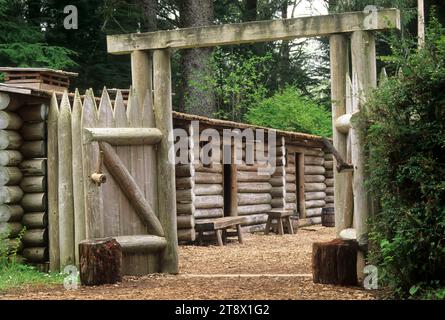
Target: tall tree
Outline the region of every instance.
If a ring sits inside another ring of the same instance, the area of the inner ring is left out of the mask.
[[[243,0],[244,4],[244,8],[243,21],[247,22],[250,21],[256,21],[258,17],[258,0]]]
[[[145,26],[144,31],[149,31],[149,32],[158,30],[157,15],[159,10],[158,5],[159,5],[158,0],[139,0],[141,3],[143,12],[144,22]]]
[[[212,117],[217,111],[213,92],[208,84],[208,79],[211,72],[212,48],[200,48],[196,49],[182,50],[181,55],[180,64],[182,73],[181,86],[179,94],[179,110],[191,112],[195,114]],[[204,26],[213,24],[214,18],[214,6],[212,0],[183,0],[179,1],[180,25],[183,28]]]
[[[47,67],[59,69],[72,67],[77,64],[73,61],[74,52],[66,48],[63,44],[57,43],[49,44],[41,27],[41,17],[40,10],[42,5],[41,1],[4,0],[0,0],[0,65],[4,66],[19,67]]]

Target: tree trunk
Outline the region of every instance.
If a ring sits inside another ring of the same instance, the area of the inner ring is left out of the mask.
[[[357,285],[357,261],[358,245],[356,241],[346,241],[337,239],[330,242],[324,243],[314,243],[313,246],[312,258],[313,278],[314,283],[329,284],[345,286],[352,286]]]
[[[158,0],[141,0],[141,3],[143,11],[144,21],[145,27],[145,31],[150,32],[157,31],[158,29],[157,22],[158,4]]]
[[[244,0],[244,12],[243,21],[245,22],[256,21],[258,16],[258,0]]]
[[[114,284],[122,280],[122,249],[118,242],[114,239],[108,238],[110,239],[94,240],[88,240],[80,242],[79,246],[80,264],[80,277],[82,285],[91,286],[109,284]]]
[[[211,61],[213,49],[209,48],[183,50],[181,53],[181,63],[182,71],[181,87],[179,90],[179,105],[182,111],[190,112],[194,114],[212,117],[217,112],[214,94],[208,84],[208,80],[211,70]],[[204,26],[212,24],[214,19],[214,10],[213,1],[209,0],[184,0],[179,3],[181,28]]]

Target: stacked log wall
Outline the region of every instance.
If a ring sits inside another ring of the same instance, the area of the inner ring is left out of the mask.
[[[3,94],[3,98],[7,97],[7,103],[2,99],[0,114],[0,231],[3,236],[7,235],[7,244],[9,252],[15,254],[20,260],[24,257],[27,262],[40,265],[41,269],[46,270],[48,258],[48,244],[46,190],[46,118],[48,107],[42,104],[28,104],[18,96]]]
[[[22,222],[26,229],[23,238],[24,248],[23,255],[28,262],[47,266],[49,257],[48,254],[48,223],[47,200],[47,151],[46,146],[47,124],[46,124],[49,106],[45,104],[37,104],[35,105],[25,105],[20,108],[18,112],[23,122],[20,133],[23,139],[23,144],[20,149],[23,157],[20,167],[23,177],[21,181],[20,186],[24,194],[21,202],[21,206],[24,211]]]
[[[325,185],[326,178],[325,176],[326,170],[324,166],[325,162],[324,157],[324,150],[316,148],[306,149],[304,158],[305,164],[305,196],[306,218],[310,219],[313,224],[321,223],[321,219],[322,211],[326,204],[326,183]]]
[[[178,240],[180,242],[192,242],[196,239],[195,224],[195,214],[196,210],[195,203],[196,199],[195,192],[195,177],[196,171],[193,164],[194,156],[194,145],[195,141],[192,139],[193,133],[193,126],[186,126],[180,129],[187,131],[188,157],[188,164],[180,163],[176,165],[176,184],[177,216]]]
[[[243,231],[252,233],[264,231],[268,216],[265,213],[269,211],[280,202],[284,201],[284,195],[278,191],[284,189],[281,180],[283,169],[283,163],[278,159],[283,159],[284,151],[282,142],[278,141],[277,146],[276,155],[278,160],[277,169],[272,175],[260,169],[266,169],[266,164],[259,163],[257,157],[257,153],[262,154],[266,157],[268,156],[268,143],[264,141],[256,141],[254,148],[255,154],[255,164],[246,163],[246,155],[249,146],[243,143],[243,163],[237,166],[237,214],[246,218],[246,222],[242,225]]]
[[[324,157],[325,161],[324,165],[326,170],[325,177],[326,175],[325,185],[326,183],[326,196],[325,200],[326,204],[326,207],[333,208],[335,207],[334,184],[334,180],[333,155],[330,153],[325,153]]]

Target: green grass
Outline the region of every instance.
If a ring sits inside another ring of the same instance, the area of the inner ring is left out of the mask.
[[[50,285],[63,284],[63,280],[67,275],[53,273],[49,274],[40,272],[34,267],[29,265],[22,264],[15,262],[9,262],[7,263],[0,264],[0,292],[13,289],[18,288],[25,286]]]

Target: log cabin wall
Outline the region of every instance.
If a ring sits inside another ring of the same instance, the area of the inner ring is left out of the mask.
[[[20,116],[24,123],[20,131],[23,140],[23,144],[20,150],[23,156],[23,160],[20,166],[24,177],[21,182],[21,187],[24,193],[21,205],[24,211],[24,215],[22,222],[26,229],[23,238],[24,248],[23,255],[28,262],[40,264],[46,264],[48,261],[48,224],[47,201],[46,178],[47,166],[46,133],[47,129],[46,124],[48,109],[48,104],[35,104],[33,105],[24,105],[18,111]]]
[[[9,250],[11,254],[15,252],[18,259],[25,258],[27,262],[35,264],[45,272],[48,268],[48,221],[46,187],[46,175],[47,171],[46,160],[47,155],[46,148],[46,120],[48,108],[47,104],[42,104],[40,99],[15,94],[1,93],[2,102],[0,114],[0,182],[1,186],[0,197],[0,225],[5,223],[9,232]],[[6,98],[9,103],[4,103]]]
[[[253,146],[243,142],[243,163],[236,166],[237,204],[238,205],[236,214],[239,216],[245,216],[247,221],[243,226],[243,231],[251,233],[264,230],[267,219],[266,212],[271,210],[273,205],[272,203],[273,199],[272,192],[273,185],[271,180],[273,176],[264,173],[260,174],[259,169],[265,165],[258,164],[257,153],[264,154],[267,158],[268,152],[268,141],[257,141]],[[250,150],[255,150],[254,160],[254,164],[248,163],[246,156]]]

